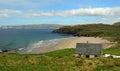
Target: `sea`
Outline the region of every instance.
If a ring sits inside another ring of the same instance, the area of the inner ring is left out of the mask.
[[[36,48],[41,46],[45,46],[44,45],[49,43],[50,44],[55,44],[57,41],[58,40],[62,38],[66,38],[71,37],[71,35],[61,34],[56,33],[52,33],[52,31],[55,29],[0,29],[0,50],[14,50],[19,51],[23,50],[27,48],[27,49],[32,48]]]

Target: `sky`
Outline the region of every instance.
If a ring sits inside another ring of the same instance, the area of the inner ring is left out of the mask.
[[[0,0],[0,26],[7,25],[20,25],[37,24],[56,24],[69,25],[84,24],[95,23],[99,23],[112,24],[112,23],[120,21],[120,0]]]

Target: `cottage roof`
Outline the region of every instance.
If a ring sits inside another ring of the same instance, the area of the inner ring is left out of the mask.
[[[91,55],[101,55],[102,51],[102,44],[97,44],[83,43],[77,43],[76,48],[76,53],[78,54]]]

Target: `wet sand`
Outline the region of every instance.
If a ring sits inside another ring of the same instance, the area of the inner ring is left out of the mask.
[[[106,44],[110,44],[110,41],[97,37],[96,38],[94,37],[72,37],[68,38],[64,38],[57,41],[57,44],[53,45],[49,44],[46,44],[46,46],[37,48],[34,48],[29,51],[25,52],[28,53],[30,53],[35,54],[48,52],[56,50],[64,49],[69,48],[76,48],[76,43],[95,43]],[[109,47],[111,45],[105,45],[105,47]]]

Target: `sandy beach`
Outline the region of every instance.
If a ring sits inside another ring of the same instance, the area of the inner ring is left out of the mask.
[[[96,38],[95,37],[70,37],[70,38],[63,38],[63,39],[59,39],[56,44],[53,45],[52,44],[47,44],[44,46],[43,47],[39,47],[39,48],[32,48],[32,49],[30,49],[30,51],[26,51],[26,53],[35,53],[36,55],[37,53],[45,53],[45,52],[50,52],[50,51],[59,50],[59,49],[65,49],[65,48],[76,48],[76,43],[100,43],[100,44],[107,44],[107,45],[104,45],[104,47],[108,48],[107,47],[110,47],[112,43],[110,41],[97,37]],[[109,44],[109,45],[108,45]]]

